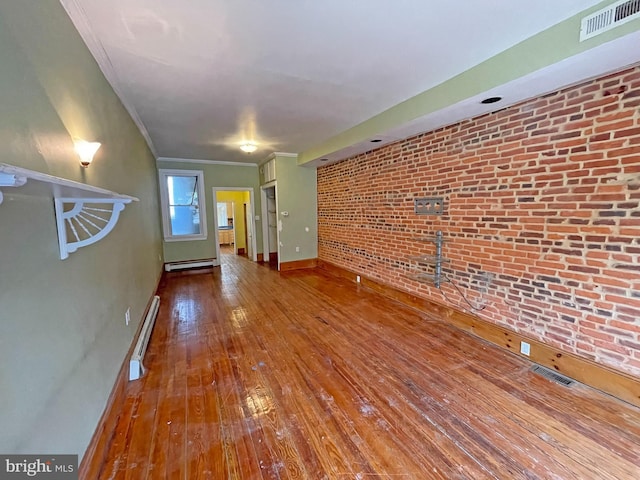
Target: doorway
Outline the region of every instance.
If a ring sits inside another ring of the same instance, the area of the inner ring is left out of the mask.
[[[279,226],[277,218],[278,205],[276,193],[276,182],[272,182],[261,187],[262,214],[263,218],[263,243],[264,261],[275,266],[279,271],[280,267],[279,242]]]
[[[253,261],[257,261],[257,254],[254,215],[254,193],[253,188],[243,187],[213,187],[214,236],[216,244],[216,259],[221,262],[221,252],[229,253],[237,255],[245,255]]]

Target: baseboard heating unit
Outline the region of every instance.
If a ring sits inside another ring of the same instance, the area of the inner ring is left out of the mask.
[[[159,307],[160,297],[156,295],[153,298],[146,316],[144,320],[142,328],[130,360],[129,377],[129,381],[139,379],[144,374],[145,370],[142,362],[146,351],[147,347],[156,319]]]
[[[169,272],[173,270],[177,270],[195,268],[208,267],[219,266],[219,262],[215,259],[207,259],[203,260],[199,260],[178,262],[166,263],[165,266],[165,271]]]

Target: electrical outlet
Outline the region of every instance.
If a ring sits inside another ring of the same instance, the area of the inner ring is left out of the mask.
[[[295,249],[296,252],[300,252],[300,247],[298,246],[296,246]]]
[[[129,307],[125,313],[125,322],[126,326],[128,326],[130,322],[130,309]]]
[[[530,354],[530,344],[526,342],[522,341],[521,342],[520,349],[520,353],[524,355],[529,356]]]
[[[356,277],[356,282],[359,283],[361,282],[361,278],[358,274]]]

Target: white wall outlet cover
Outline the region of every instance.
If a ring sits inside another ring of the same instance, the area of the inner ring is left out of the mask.
[[[530,354],[530,344],[526,342],[522,341],[520,347],[520,352],[521,354],[529,356]]]
[[[260,221],[260,217],[261,216],[257,215],[254,217],[255,221]]]
[[[296,252],[300,252],[300,247],[298,246],[296,246],[295,249]]]
[[[309,227],[305,227],[305,232],[309,232],[310,231]]]

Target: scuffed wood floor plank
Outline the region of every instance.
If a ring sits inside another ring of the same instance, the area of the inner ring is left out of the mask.
[[[139,381],[129,384],[126,398],[100,479],[244,479],[311,480],[384,478],[389,479],[639,479],[640,470],[640,410],[581,385],[567,389],[530,373],[528,362],[443,323],[432,315],[419,313],[319,269],[282,273],[233,255],[224,255],[222,268],[167,274],[160,285],[161,306],[145,362],[149,372]]]

